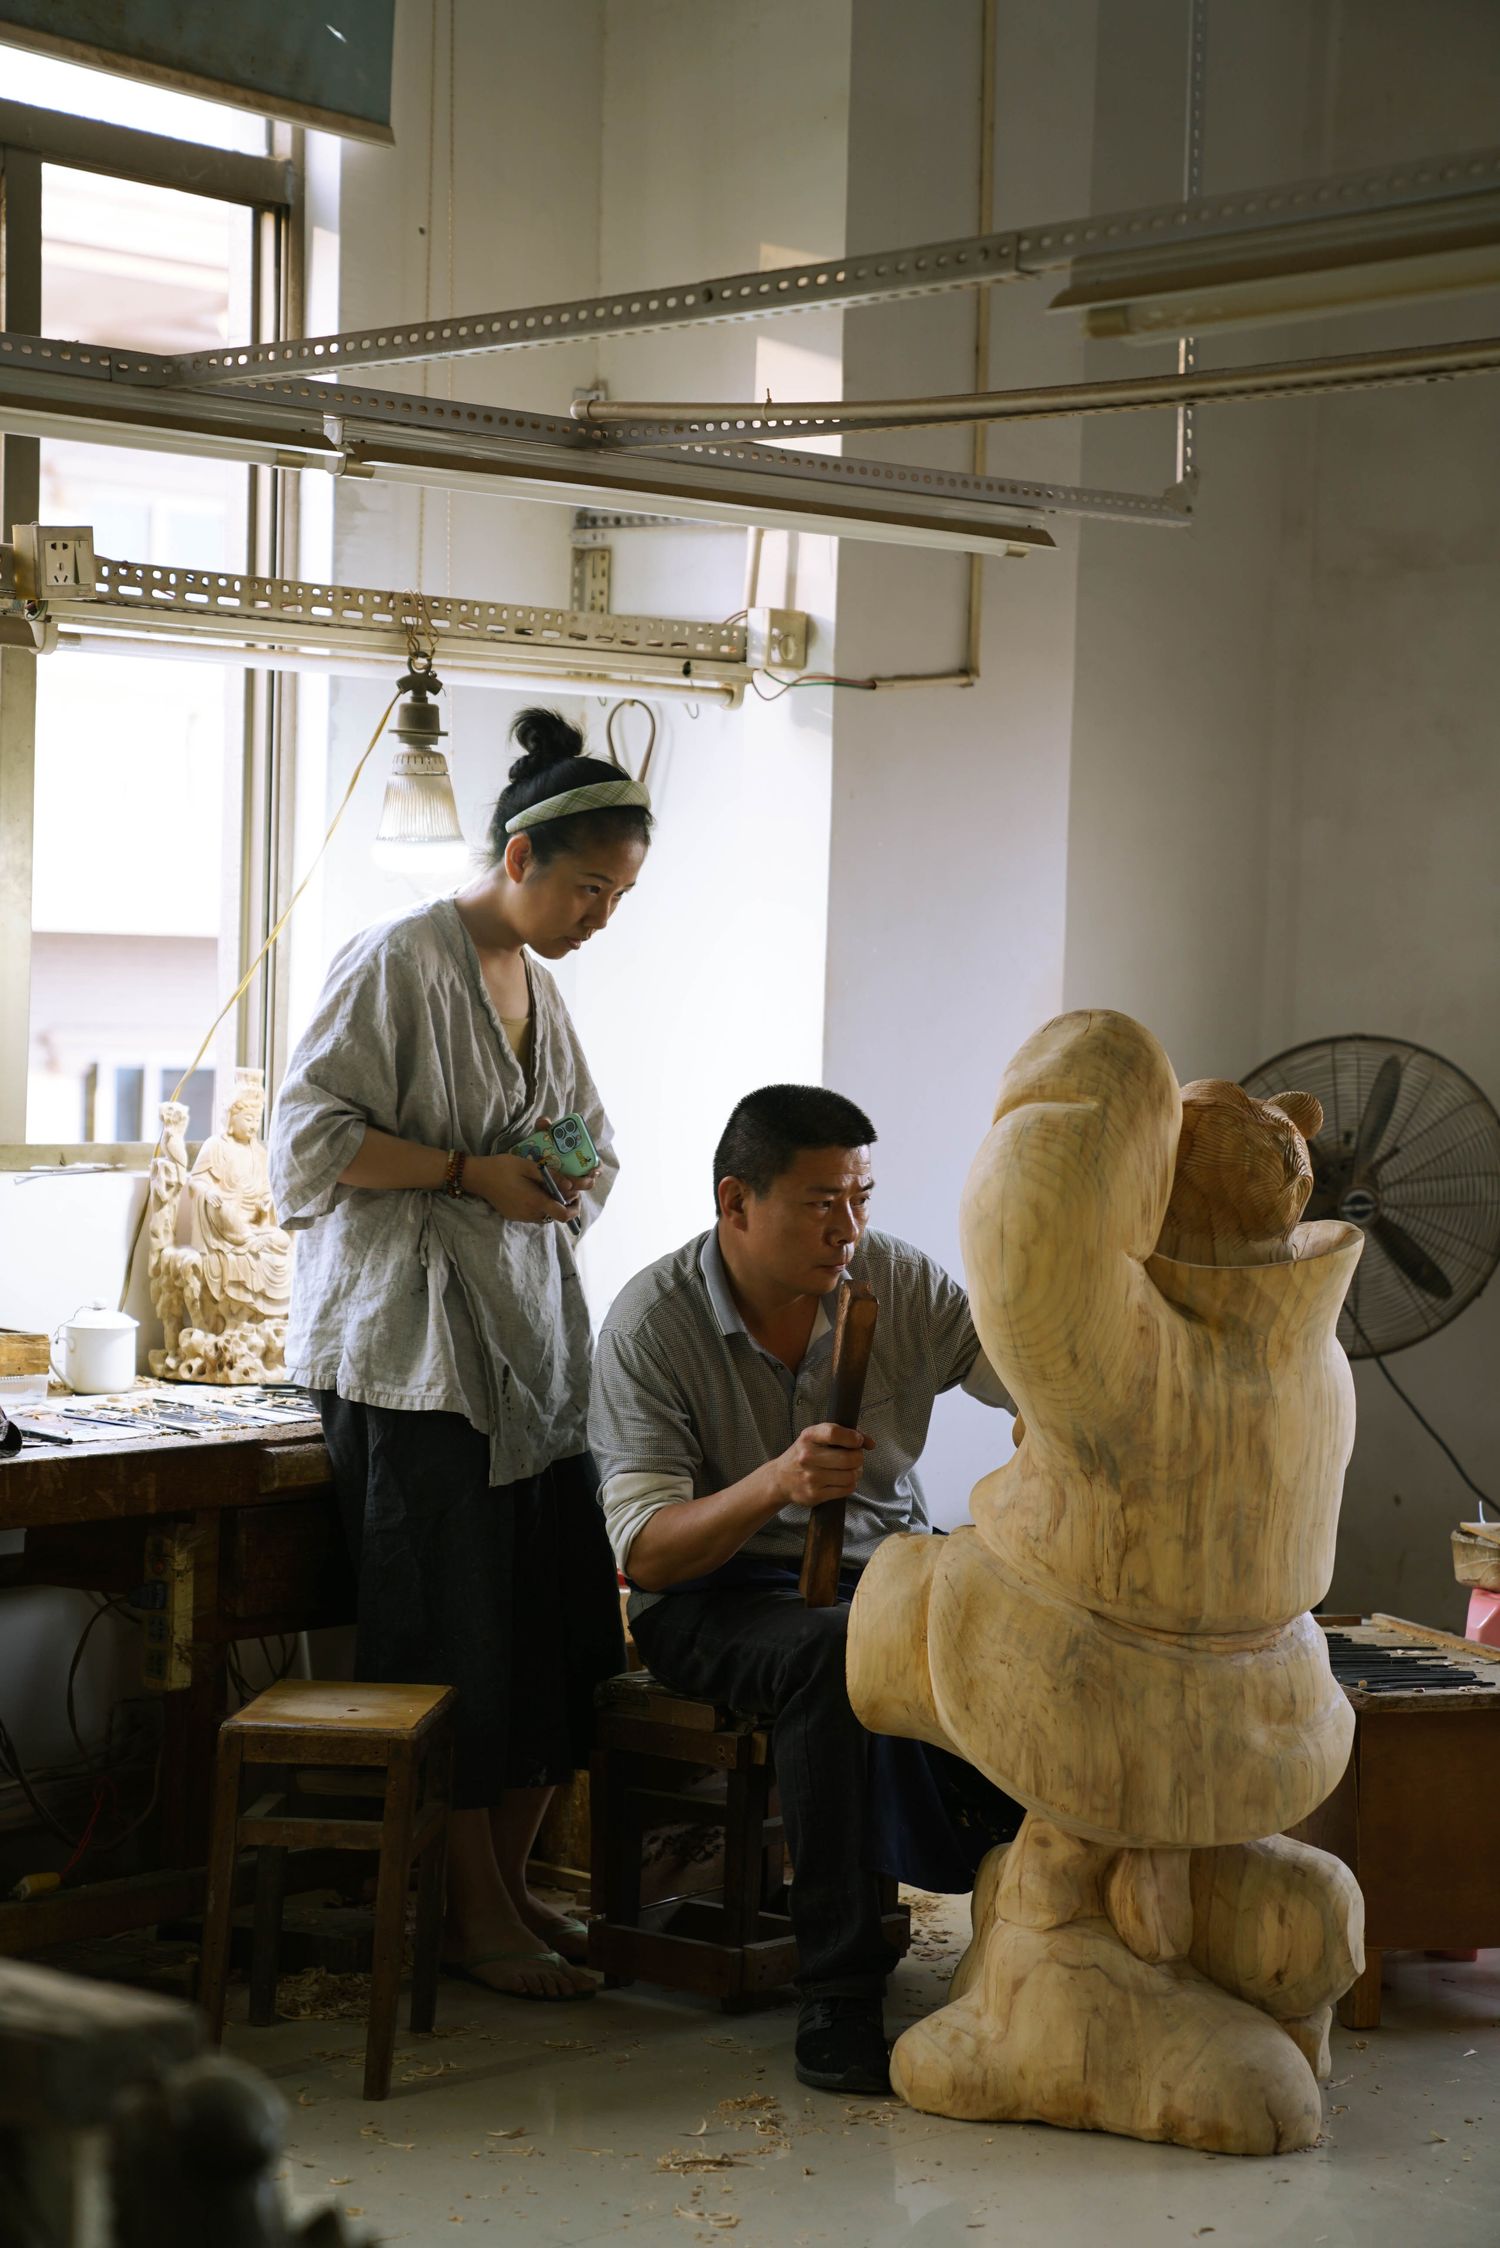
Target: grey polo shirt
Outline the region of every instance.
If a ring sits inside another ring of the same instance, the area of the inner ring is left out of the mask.
[[[588,1435],[602,1478],[602,1502],[617,1564],[626,1571],[630,1545],[656,1508],[719,1492],[786,1450],[803,1429],[825,1419],[837,1289],[823,1300],[804,1361],[794,1373],[750,1336],[731,1294],[714,1230],[638,1273],[612,1304],[596,1344]],[[937,1395],[959,1384],[986,1403],[1015,1408],[981,1351],[964,1293],[932,1258],[891,1236],[867,1232],[851,1260],[850,1276],[873,1287],[881,1309],[859,1426],[876,1441],[846,1515],[845,1558],[866,1561],[887,1534],[926,1528],[930,1521],[916,1470]],[[790,1505],[746,1543],[745,1552],[793,1561],[801,1557],[809,1512]],[[660,1595],[635,1594],[635,1613]]]

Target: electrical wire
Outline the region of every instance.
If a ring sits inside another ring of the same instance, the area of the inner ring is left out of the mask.
[[[319,865],[347,809],[359,781],[382,736],[400,694],[399,686],[392,694],[363,753],[359,757],[325,834],[280,917],[270,930],[240,982],[214,1018],[195,1055],[169,1098],[176,1103],[184,1086],[204,1057],[221,1023],[239,1001],[280,938]],[[149,1192],[143,1201],[129,1245],[118,1308],[124,1309],[136,1256],[150,1205]],[[153,1149],[152,1162],[162,1148],[162,1134],[159,1130]]]
[[[1382,1354],[1375,1349],[1351,1308],[1349,1314],[1351,1323],[1364,1346],[1366,1354],[1424,1430],[1444,1454],[1467,1487],[1473,1492],[1480,1502],[1481,1520],[1491,1520],[1484,1510],[1496,1504],[1466,1470],[1450,1446],[1391,1373]]]
[[[8,1771],[38,1822],[71,1852],[59,1878],[66,1879],[90,1853],[108,1854],[118,1849],[147,1823],[159,1801],[165,1747],[164,1738],[158,1745],[150,1794],[144,1810],[117,1834],[102,1842],[96,1839],[98,1824],[106,1805],[118,1808],[118,1787],[112,1770],[98,1770],[96,1752],[91,1752],[82,1739],[76,1717],[75,1686],[82,1657],[94,1627],[105,1613],[130,1613],[128,1603],[117,1595],[102,1599],[88,1619],[75,1646],[67,1677],[66,1704],[69,1729],[93,1783],[93,1802],[81,1832],[71,1834],[37,1793],[36,1779],[23,1762],[8,1727],[0,1719],[0,1765]],[[105,1764],[111,1763],[111,1744],[107,1738],[103,1752]]]
[[[757,674],[752,673],[750,683],[753,690],[762,701],[773,702],[792,689],[822,685],[858,691],[878,692],[878,682],[874,677],[858,678],[822,673],[805,673],[786,680],[778,679],[775,674],[768,671],[763,675],[772,682],[775,692],[768,693],[759,684]]]
[[[79,1669],[91,1634],[102,1616],[112,1612],[130,1617],[129,1605],[118,1596],[100,1600],[86,1622],[75,1646],[68,1670],[65,1699],[67,1723],[75,1745],[87,1765],[94,1765],[97,1752],[91,1752],[83,1740],[77,1720],[75,1692]],[[107,1766],[110,1761],[110,1741],[107,1737],[101,1761]]]
[[[608,711],[605,729],[607,750],[610,761],[641,785],[646,785],[658,734],[658,719],[650,705],[634,697],[625,697],[613,704]],[[631,709],[641,710],[650,729],[639,769],[633,772],[620,744],[615,741],[615,728],[623,713]]]

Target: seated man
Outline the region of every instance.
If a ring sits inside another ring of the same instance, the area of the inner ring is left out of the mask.
[[[793,1872],[790,1907],[800,1961],[796,2075],[817,2088],[881,2093],[889,2088],[881,2001],[892,1958],[881,1929],[877,1874],[898,1873],[931,1886],[966,1890],[985,1850],[1014,1833],[1022,1812],[965,1766],[917,1744],[872,1740],[853,1717],[843,1676],[848,1604],[859,1571],[885,1536],[929,1526],[915,1470],[937,1394],[959,1384],[989,1404],[1011,1404],[980,1350],[964,1293],[929,1256],[867,1227],[874,1127],[854,1104],[821,1088],[772,1086],[746,1096],[735,1109],[714,1156],[718,1225],[643,1271],[619,1295],[602,1326],[596,1357],[589,1429],[614,1553],[632,1583],[632,1631],[649,1668],[675,1691],[774,1716],[773,1748]],[[872,1285],[880,1313],[858,1432],[825,1421],[836,1292],[849,1276]],[[811,1507],[848,1499],[841,1601],[833,1608],[806,1608],[796,1582]],[[898,1792],[906,1798],[911,1849],[874,1831]]]

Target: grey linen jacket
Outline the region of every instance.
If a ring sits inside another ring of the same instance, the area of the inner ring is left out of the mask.
[[[597,1181],[578,1212],[585,1225],[598,1213],[617,1173],[609,1126],[570,1018],[550,974],[528,957],[533,1026],[530,1068],[523,1074],[485,987],[477,954],[450,898],[361,932],[335,958],[317,1010],[297,1047],[277,1102],[269,1148],[273,1190],[282,1225],[298,1237],[287,1359],[294,1380],[376,1406],[457,1411],[490,1437],[490,1483],[512,1483],[585,1448],[592,1338],[571,1235],[559,1224],[507,1221],[476,1196],[352,1189],[337,1183],[368,1126],[435,1148],[489,1154],[509,1151],[542,1117],[582,1113],[603,1159]]]

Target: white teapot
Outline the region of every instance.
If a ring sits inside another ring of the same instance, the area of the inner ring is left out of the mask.
[[[134,1317],[96,1301],[82,1306],[53,1332],[51,1339],[52,1369],[73,1392],[96,1394],[130,1389],[136,1377],[136,1336],[139,1323]]]

